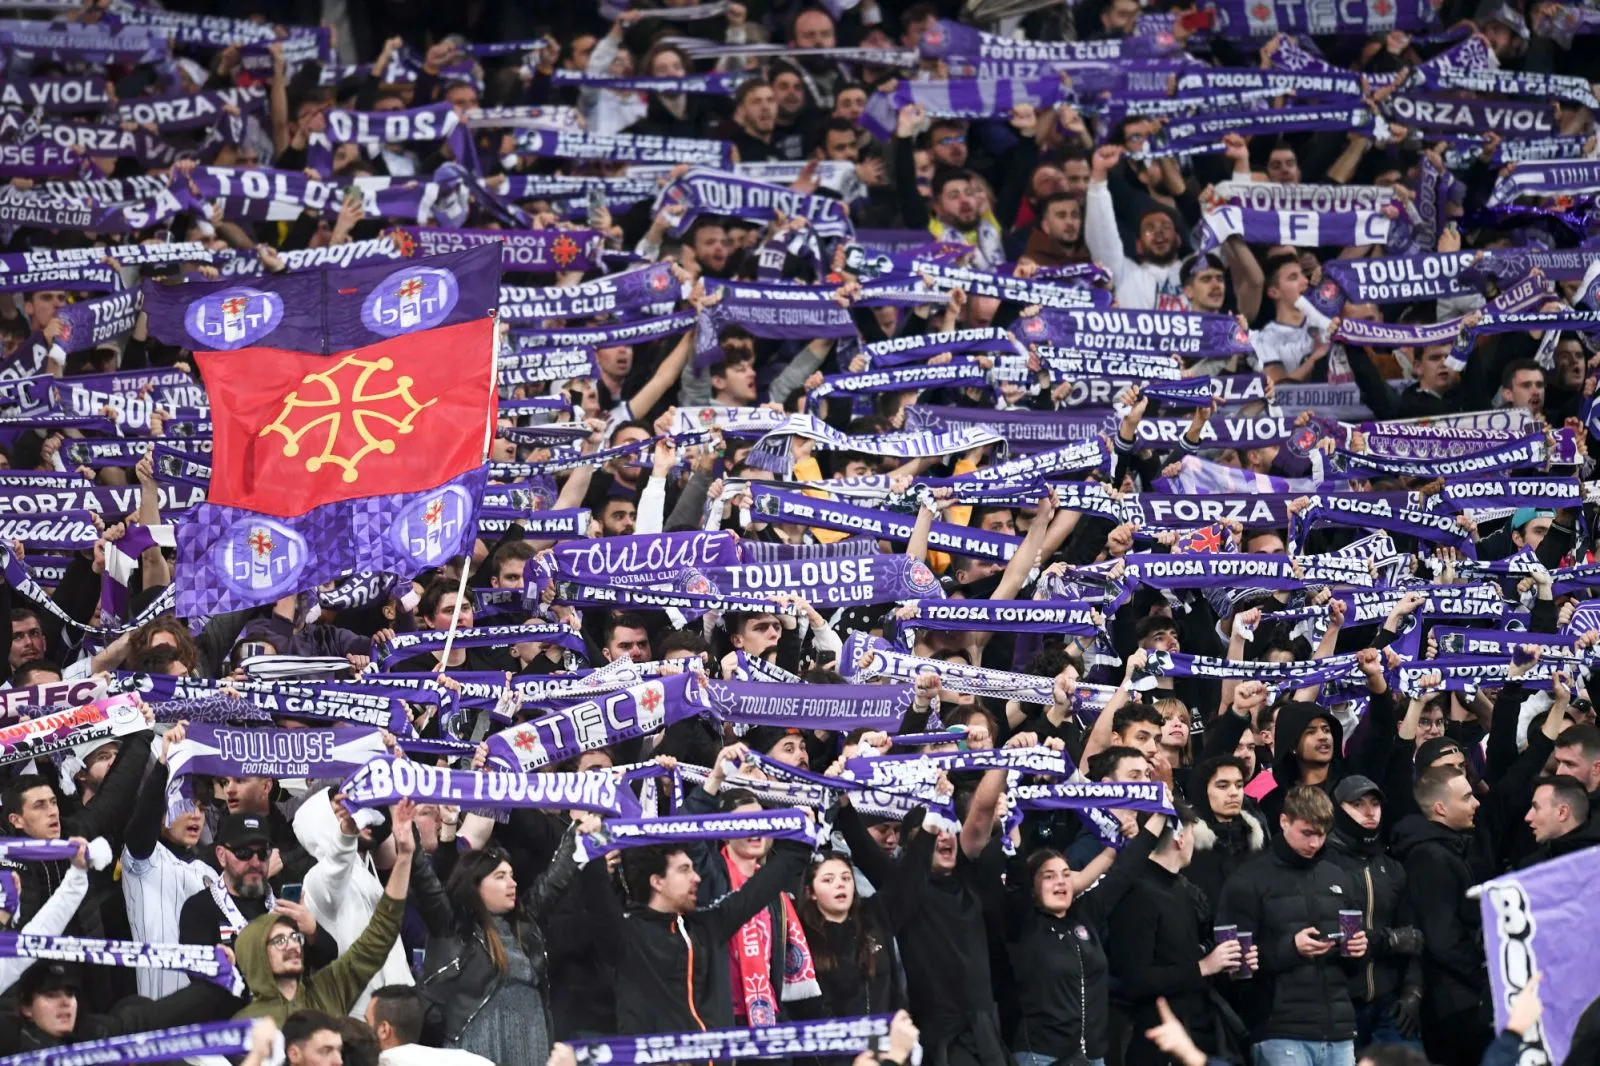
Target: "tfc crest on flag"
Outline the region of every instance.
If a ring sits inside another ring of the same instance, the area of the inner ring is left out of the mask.
[[[158,291],[150,305],[151,331],[194,348],[212,403],[212,474],[206,502],[179,528],[180,612],[230,610],[271,600],[361,569],[412,575],[470,547],[475,534],[486,442],[494,424],[494,316],[500,278],[500,251],[492,245],[409,262],[290,274],[255,281],[249,290],[229,282]]]

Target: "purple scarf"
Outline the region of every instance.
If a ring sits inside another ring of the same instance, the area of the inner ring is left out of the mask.
[[[486,738],[490,765],[527,772],[595,748],[606,747],[628,739],[649,734],[710,709],[704,682],[697,674],[689,673],[642,682],[538,717]]]

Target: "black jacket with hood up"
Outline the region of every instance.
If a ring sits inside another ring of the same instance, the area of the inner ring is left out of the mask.
[[[1277,714],[1274,727],[1274,755],[1272,767],[1276,788],[1261,798],[1260,806],[1270,833],[1276,834],[1283,803],[1288,791],[1301,782],[1302,772],[1297,750],[1305,730],[1318,718],[1329,721],[1332,733],[1333,754],[1328,774],[1319,786],[1332,798],[1333,791],[1339,781],[1353,773],[1375,778],[1381,776],[1396,736],[1395,708],[1391,691],[1371,695],[1361,728],[1347,747],[1342,725],[1336,717],[1318,704],[1302,701],[1289,701]]]

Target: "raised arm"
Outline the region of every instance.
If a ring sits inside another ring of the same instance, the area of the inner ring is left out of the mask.
[[[1006,775],[1004,771],[992,770],[985,772],[974,794],[962,824],[959,841],[962,852],[970,859],[975,859],[981,854],[991,839],[999,802],[1004,789]]]

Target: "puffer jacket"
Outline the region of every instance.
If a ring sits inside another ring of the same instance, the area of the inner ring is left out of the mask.
[[[430,861],[422,860],[420,847],[413,869],[412,895],[430,935],[422,971],[421,991],[428,1005],[429,1043],[454,1043],[498,989],[503,977],[493,962],[483,931],[474,925],[470,929],[453,908]],[[546,1012],[546,1032],[551,1031],[545,934],[539,923],[545,920],[578,873],[574,850],[576,831],[575,822],[564,832],[550,865],[525,888],[519,887],[517,911],[509,917],[520,931],[521,947],[532,964],[534,980]]]
[[[1342,956],[1337,949],[1315,958],[1305,958],[1296,949],[1295,936],[1310,926],[1326,933],[1338,932],[1338,911],[1359,907],[1362,898],[1343,869],[1320,853],[1311,859],[1302,858],[1279,836],[1259,855],[1239,869],[1224,885],[1216,921],[1253,933],[1263,979],[1251,992],[1265,999],[1248,1012],[1253,1040],[1281,1039],[1320,1042],[1350,1041],[1356,1037],[1356,1015],[1347,984],[1361,961]]]
[[[1367,831],[1353,821],[1342,808],[1335,808],[1335,829],[1329,836],[1324,856],[1344,869],[1357,891],[1369,940],[1369,953],[1353,976],[1350,991],[1355,1003],[1371,1003],[1395,993],[1402,985],[1421,987],[1421,971],[1418,953],[1410,947],[1420,948],[1420,933],[1416,929],[1404,865],[1385,850],[1379,830]]]

